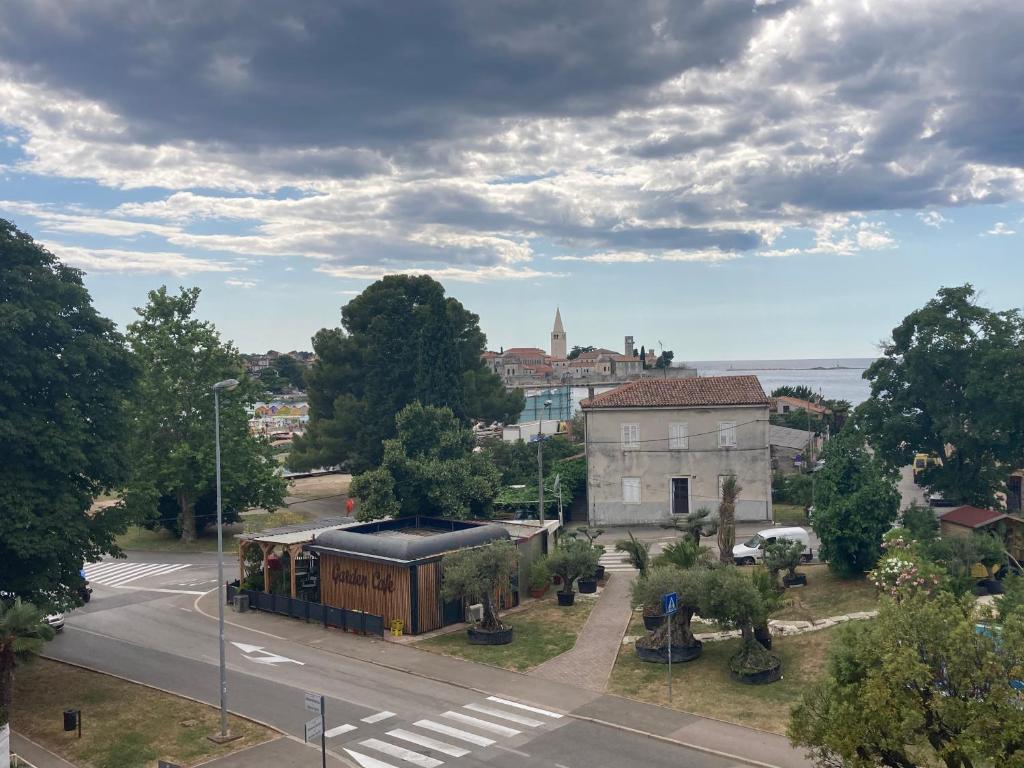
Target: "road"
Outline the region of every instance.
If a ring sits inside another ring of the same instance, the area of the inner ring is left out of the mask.
[[[302,707],[305,690],[325,694],[329,751],[365,768],[422,768],[492,766],[499,768],[589,768],[593,766],[642,766],[649,768],[734,768],[747,763],[697,751],[613,727],[571,717],[548,706],[523,707],[521,702],[438,682],[239,627],[228,626],[229,708],[301,739],[304,721],[313,716]],[[216,584],[216,564],[212,555],[168,555],[152,554],[89,568],[94,594],[91,603],[67,616],[66,631],[47,647],[47,656],[126,677],[213,704],[218,701],[217,624],[196,611],[196,597]]]

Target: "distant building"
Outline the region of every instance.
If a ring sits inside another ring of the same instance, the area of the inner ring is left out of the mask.
[[[737,521],[768,521],[772,519],[770,451],[768,433],[769,402],[756,376],[724,376],[703,378],[642,378],[583,401],[586,435],[588,517],[591,525],[661,524],[705,506],[717,510],[723,478],[734,474],[741,488],[736,507]]]
[[[771,398],[771,409],[773,413],[782,414],[803,410],[821,416],[829,415],[833,412],[826,407],[814,402],[790,396],[780,396]]]
[[[565,359],[567,355],[567,339],[560,315],[560,310],[556,308],[556,314],[552,331],[550,347],[551,350],[550,357],[554,359]]]
[[[771,448],[772,468],[786,474],[792,474],[798,472],[800,468],[794,462],[799,456],[803,461],[807,461],[809,440],[808,432],[774,425],[769,425],[769,443]],[[812,434],[811,438],[817,441],[817,437]]]

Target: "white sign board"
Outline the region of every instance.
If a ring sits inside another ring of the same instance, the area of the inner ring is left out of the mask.
[[[323,698],[322,694],[306,692],[304,699],[306,709],[317,714],[322,714],[322,709]]]
[[[318,715],[305,723],[305,741],[308,742],[312,740],[320,738],[323,733],[323,720],[322,716]]]

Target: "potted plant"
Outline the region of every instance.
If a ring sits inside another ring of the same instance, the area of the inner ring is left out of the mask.
[[[994,569],[1005,561],[1004,547],[1002,542],[996,534],[991,532],[976,532],[973,537],[975,544],[975,549],[977,560],[986,570],[987,578],[978,585],[985,587],[988,594],[1000,595],[1005,593],[1003,585],[995,576]]]
[[[559,605],[568,606],[573,604],[575,595],[573,587],[577,579],[585,573],[592,573],[596,563],[597,554],[588,542],[571,539],[560,544],[548,559],[550,570],[561,579],[561,587],[557,594]]]
[[[769,616],[782,608],[786,601],[778,585],[778,576],[769,572],[766,567],[760,565],[753,568],[750,578],[761,598],[762,603],[761,610],[754,623],[754,638],[768,650],[772,650],[772,638],[769,625]]]
[[[590,585],[588,575],[584,574],[580,581],[580,593],[596,592],[596,582],[602,580],[605,575],[605,570],[604,566],[600,564],[600,556],[606,551],[604,547],[595,543],[596,539],[605,532],[604,529],[583,526],[567,534],[574,539],[581,537],[586,539],[590,546],[597,551],[597,560],[594,571],[592,575],[594,580],[593,589]],[[587,582],[585,587],[583,582]]]
[[[699,657],[702,651],[702,643],[694,637],[691,628],[691,621],[699,603],[706,571],[697,569],[683,570],[671,565],[652,566],[645,578],[636,580],[632,587],[632,598],[634,606],[652,607],[656,605],[660,614],[661,601],[664,595],[674,592],[678,598],[678,610],[667,620],[661,615],[662,621],[645,636],[635,642],[635,653],[640,660],[658,663],[669,663],[669,635],[671,631],[671,663],[691,661]]]
[[[497,645],[510,643],[513,638],[513,628],[502,623],[498,614],[497,595],[509,592],[513,573],[517,565],[517,549],[510,540],[498,540],[482,546],[460,551],[444,558],[443,567],[442,595],[446,601],[457,599],[470,603],[480,603],[483,608],[481,620],[467,629],[469,643],[479,645]]]
[[[765,620],[769,610],[760,592],[751,579],[734,567],[725,567],[706,572],[704,585],[700,592],[699,612],[702,618],[711,619],[741,632],[741,644],[739,650],[729,660],[730,674],[734,679],[747,684],[763,684],[773,682],[781,678],[781,659],[762,645],[755,637],[755,626]]]
[[[616,542],[615,547],[616,551],[622,552],[626,554],[630,563],[639,573],[640,578],[644,577],[650,563],[650,543],[638,541],[631,532],[628,532],[629,539]]]
[[[528,591],[530,597],[535,598],[543,597],[546,593],[552,581],[552,578],[547,556],[541,556],[534,559],[531,563],[528,570],[528,580],[529,584]]]
[[[763,561],[765,566],[777,581],[777,574],[784,569],[788,572],[783,578],[783,587],[788,588],[805,586],[807,582],[806,574],[796,572],[796,568],[801,564],[804,546],[802,542],[781,538],[776,541],[765,546]]]

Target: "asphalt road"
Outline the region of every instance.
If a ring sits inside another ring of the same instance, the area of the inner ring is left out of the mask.
[[[324,693],[328,750],[366,768],[428,768],[472,766],[574,768],[601,766],[643,766],[647,768],[730,768],[744,764],[599,724],[582,721],[542,708],[524,709],[506,700],[490,700],[487,695],[281,640],[239,627],[228,627],[229,708],[301,739],[304,722],[313,715],[302,707],[304,691]],[[69,615],[64,633],[46,648],[48,656],[126,677],[213,704],[219,702],[217,624],[196,612],[193,605],[197,592],[207,591],[202,582],[217,578],[215,562],[210,555],[169,556],[134,557],[95,572],[93,602]]]

